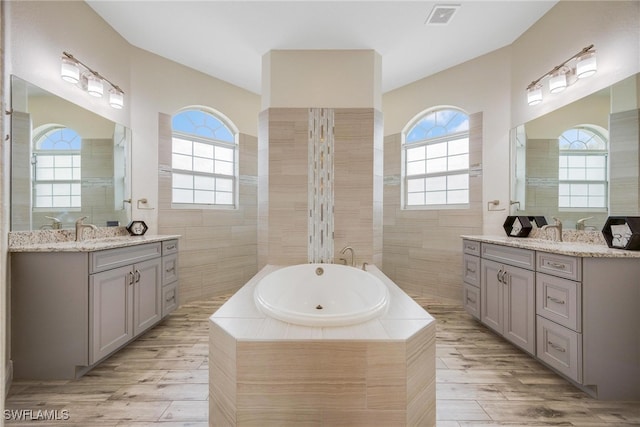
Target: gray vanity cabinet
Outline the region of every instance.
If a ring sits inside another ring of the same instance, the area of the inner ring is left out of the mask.
[[[89,343],[90,347],[89,363],[93,364],[107,356],[127,342],[159,321],[162,315],[161,304],[160,269],[162,260],[157,258],[131,265],[97,273],[90,276],[89,290],[90,306],[89,310],[91,327]]]
[[[163,241],[93,251],[45,252],[16,252],[11,254],[12,332],[12,355],[15,379],[71,379],[80,377],[97,363],[157,323],[177,305],[177,253],[163,258]],[[173,292],[168,306],[163,298],[167,296],[168,288]],[[169,240],[173,245],[177,252],[177,240]],[[169,266],[166,272],[162,266]]]
[[[535,355],[535,276],[533,271],[488,259],[481,258],[481,321],[486,325],[494,330],[519,347],[530,353]]]

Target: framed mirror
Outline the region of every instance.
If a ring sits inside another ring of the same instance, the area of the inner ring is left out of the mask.
[[[11,102],[12,106],[11,123],[12,142],[11,153],[11,231],[23,231],[43,229],[72,228],[79,217],[87,216],[85,222],[100,226],[126,225],[131,217],[130,188],[130,157],[131,131],[126,128],[48,92],[15,76],[11,76]]]
[[[638,95],[640,76],[636,75],[622,81],[517,127],[511,130],[511,215],[557,217],[561,219],[566,229],[589,230],[602,230],[608,215],[638,215],[640,210],[639,196],[640,192],[640,144]]]

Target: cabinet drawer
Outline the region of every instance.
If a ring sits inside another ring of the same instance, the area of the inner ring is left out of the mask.
[[[480,242],[473,241],[464,239],[466,240],[463,240],[463,252],[466,254],[474,255],[476,256],[480,256],[480,246],[481,246]]]
[[[162,288],[162,317],[164,317],[176,309],[178,305],[177,281]]]
[[[162,284],[165,285],[177,281],[178,277],[178,256],[177,254],[162,256]]]
[[[479,287],[480,285],[480,257],[465,254],[463,257],[463,276],[464,282],[474,286]]]
[[[463,288],[463,303],[466,311],[471,315],[480,320],[480,289],[467,283],[464,283]]]
[[[178,252],[178,240],[172,240],[162,241],[162,254],[163,256],[176,253]]]
[[[581,281],[581,258],[571,256],[541,252],[537,252],[537,271],[577,281]]]
[[[152,243],[130,246],[104,250],[90,253],[89,262],[90,274],[140,262],[161,256],[161,247],[160,242],[156,243]]]
[[[581,310],[582,306],[581,295],[581,283],[541,273],[537,273],[536,282],[536,312],[537,314],[575,331],[581,332],[582,320]]]
[[[537,354],[538,358],[568,377],[582,384],[582,334],[576,332],[555,323],[540,316],[537,316]]]
[[[531,250],[492,244],[482,243],[481,248],[482,258],[489,259],[500,263],[504,263],[518,267],[524,268],[530,270],[534,270],[535,264],[535,252]]]

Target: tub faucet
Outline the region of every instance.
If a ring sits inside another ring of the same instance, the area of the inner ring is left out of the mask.
[[[562,224],[561,220],[556,217],[552,217],[555,221],[555,225],[543,225],[542,230],[550,229],[554,229],[558,231],[556,233],[558,237],[557,241],[561,242],[563,241],[562,234]]]
[[[85,228],[89,228],[95,231],[97,228],[95,225],[91,224],[84,224],[82,221],[88,217],[86,216],[77,219],[75,223],[76,237],[76,241],[83,241],[83,233]]]
[[[355,252],[353,248],[349,246],[345,246],[340,252],[340,254],[345,254],[347,250],[351,252],[351,266],[355,267]],[[345,258],[345,262],[346,264],[346,260]]]

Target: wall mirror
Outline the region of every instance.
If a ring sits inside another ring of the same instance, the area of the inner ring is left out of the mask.
[[[48,92],[16,76],[11,76],[11,131],[12,135],[11,158],[11,231],[22,231],[43,229],[72,228],[79,217],[87,216],[85,222],[99,226],[126,225],[131,218],[130,187],[130,149],[131,131],[126,128]]]
[[[601,230],[609,215],[640,215],[639,193],[640,146],[638,95],[639,74],[622,81],[517,127],[511,130],[511,215],[545,216],[550,224],[553,216],[559,218],[567,229]]]

